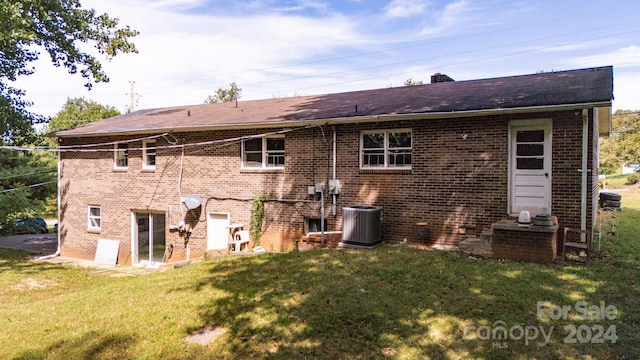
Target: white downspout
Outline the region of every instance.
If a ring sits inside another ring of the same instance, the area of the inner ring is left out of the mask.
[[[337,173],[336,174],[337,161],[337,144],[336,146],[337,140],[336,127],[334,124],[333,129],[333,172],[332,177],[335,184]],[[336,216],[337,212],[336,207],[336,196],[335,191],[332,197],[332,216]]]
[[[581,230],[586,230],[587,224],[587,201],[588,167],[588,135],[589,131],[588,124],[588,109],[583,109],[582,112],[583,119],[582,124],[582,152],[581,181]]]
[[[58,151],[57,156],[58,160],[57,167],[57,201],[58,221],[57,242],[58,243],[56,252],[53,254],[42,256],[37,259],[44,260],[59,256],[61,252],[61,237],[60,239],[61,227],[60,217],[61,215],[61,193],[60,189],[61,181],[60,182],[61,176],[61,161],[60,151]]]

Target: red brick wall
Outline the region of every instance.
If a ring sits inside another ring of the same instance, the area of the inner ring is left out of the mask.
[[[550,233],[546,232],[518,231],[511,231],[495,229],[493,233],[492,246],[493,257],[536,262],[553,262],[557,254],[557,232]]]
[[[553,118],[553,211],[562,225],[579,223],[580,199],[580,157],[581,118],[572,111],[554,114],[412,121],[342,125],[337,125],[337,177],[342,183],[335,217],[331,213],[331,195],[324,196],[328,231],[341,230],[341,207],[353,205],[383,205],[382,239],[388,243],[399,242],[406,238],[411,243],[434,244],[455,244],[466,237],[490,229],[490,224],[507,217],[508,155],[508,121],[518,119]],[[332,173],[331,145],[333,127],[296,130],[286,134],[286,166],[284,170],[241,170],[241,147],[239,142],[185,147],[181,194],[199,194],[204,203],[199,213],[187,217],[193,230],[188,240],[191,257],[201,257],[207,245],[206,217],[209,212],[229,212],[231,222],[249,225],[251,201],[257,194],[268,194],[271,200],[267,203],[261,245],[268,250],[285,251],[293,249],[296,240],[304,234],[304,217],[320,217],[319,197],[307,196],[307,186],[330,180]],[[119,263],[131,263],[131,211],[171,212],[166,225],[176,225],[180,217],[178,184],[182,151],[175,149],[158,149],[156,171],[141,171],[141,150],[130,150],[128,171],[113,171],[113,152],[62,153],[61,214],[62,255],[93,259],[98,238],[121,240]],[[359,138],[361,130],[411,128],[413,136],[413,163],[410,171],[359,170]],[[172,134],[179,142],[187,144],[268,132],[272,129]],[[181,232],[166,230],[167,243],[175,246],[170,262],[185,259],[187,241]],[[100,205],[102,209],[102,229],[98,232],[87,232],[87,205]],[[63,145],[120,140],[127,138],[87,138],[73,140],[64,138]],[[165,138],[157,138],[157,147],[169,145]],[[428,222],[428,226],[415,225],[421,217]],[[141,140],[130,144],[130,148],[141,148]],[[427,239],[419,235],[426,230],[431,234]],[[467,227],[466,235],[461,234],[461,227]]]

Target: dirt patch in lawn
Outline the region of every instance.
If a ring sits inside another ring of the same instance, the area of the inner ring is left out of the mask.
[[[29,290],[40,289],[58,285],[58,283],[54,281],[47,279],[43,279],[27,278],[16,284],[11,287],[14,290]]]

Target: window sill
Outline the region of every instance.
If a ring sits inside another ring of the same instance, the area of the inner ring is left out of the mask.
[[[115,168],[114,167],[113,172],[127,172],[128,170],[128,168]]]
[[[99,234],[101,233],[101,229],[94,229],[91,228],[87,229],[87,232],[90,233]]]
[[[360,168],[359,171],[360,174],[412,174],[412,169],[410,168]]]
[[[285,172],[285,168],[243,168],[239,171],[242,173],[283,173]]]
[[[142,167],[141,172],[146,173],[151,173],[155,172],[156,169],[154,168],[143,168]]]

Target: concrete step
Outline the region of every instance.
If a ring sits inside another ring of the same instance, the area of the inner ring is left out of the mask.
[[[486,238],[468,238],[462,241],[458,245],[460,252],[468,253],[473,255],[486,256],[493,256],[491,245],[491,241]]]

